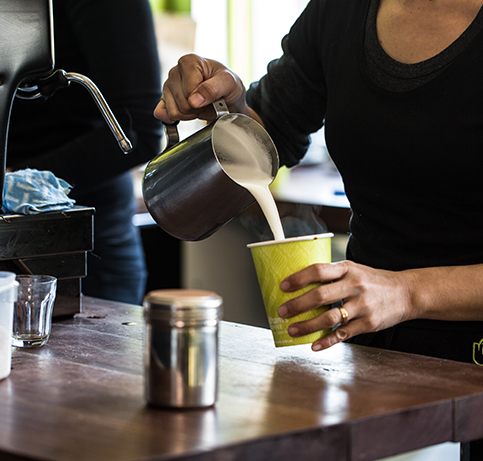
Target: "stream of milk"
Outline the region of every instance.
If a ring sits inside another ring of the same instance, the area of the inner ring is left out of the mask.
[[[258,203],[267,220],[275,240],[283,240],[285,237],[281,221],[277,207],[269,186],[273,178],[268,174],[261,170],[254,170],[241,165],[232,165],[224,168],[231,178],[244,187],[252,194]]]
[[[259,204],[270,226],[275,240],[283,239],[285,238],[279,214],[269,186],[273,179],[271,174],[273,169],[272,162],[272,157],[267,143],[262,141],[255,133],[242,126],[238,126],[236,117],[231,120],[229,118],[221,120],[214,135],[217,157],[225,172],[237,183],[244,187],[252,194]]]

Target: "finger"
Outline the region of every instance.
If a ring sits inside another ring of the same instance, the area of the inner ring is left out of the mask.
[[[183,102],[174,95],[169,86],[165,85],[163,93],[162,100],[164,103],[165,116],[162,120],[168,123],[172,123],[179,120],[191,120],[196,118],[196,114],[187,112],[185,110],[181,110],[179,106]],[[160,102],[162,110],[162,103]],[[184,105],[187,105],[186,101]]]
[[[216,77],[216,72],[217,62],[205,59],[193,54],[189,54],[179,59],[176,71],[177,75],[173,75],[172,81],[177,84],[176,88],[181,89],[181,94],[176,93],[175,98],[179,101],[178,106],[183,113],[196,113],[198,118],[209,120],[216,118],[216,113],[211,104],[211,103],[222,96],[223,88],[217,88],[219,78]],[[175,77],[179,74],[179,84]]]
[[[327,306],[346,298],[351,294],[347,291],[347,287],[336,283],[332,284],[325,283],[317,286],[303,294],[287,301],[278,308],[278,316],[285,318],[290,318],[299,314],[320,306]]]
[[[167,114],[166,104],[164,100],[165,99],[161,99],[157,105],[154,110],[154,115],[156,118],[161,120],[167,123],[172,123],[175,122],[170,120]]]
[[[171,124],[180,119],[178,118],[171,118],[168,112],[168,109],[167,104],[165,98],[168,98],[167,94],[163,94],[163,97],[159,102],[156,107],[154,111],[154,116],[159,119],[168,124]]]
[[[180,86],[185,100],[188,100],[189,98],[200,84],[205,80],[211,78],[212,74],[212,69],[210,65],[210,61],[193,54],[187,54],[179,59],[176,67],[176,71],[179,75]],[[198,108],[204,104],[190,106],[193,108]]]
[[[236,86],[237,85],[235,76],[227,69],[218,69],[208,78],[207,78],[196,87],[189,97],[189,101],[192,107],[200,107],[212,103],[219,98],[224,97],[228,105],[240,94]]]
[[[215,113],[210,105],[219,98],[224,98],[231,112],[240,112],[240,105],[245,104],[245,88],[242,82],[238,76],[225,66],[217,61],[201,58],[195,55],[188,55],[179,60],[178,68],[183,86],[183,92],[191,107],[198,110],[208,108],[213,111],[213,119]]]
[[[338,327],[330,333],[322,338],[316,341],[312,345],[312,350],[317,351],[323,350],[333,346],[334,345],[346,341],[351,338],[367,332],[367,327],[363,319],[361,318],[349,322],[347,325]]]
[[[344,260],[343,262],[314,264],[307,267],[289,276],[282,281],[280,287],[284,292],[290,292],[298,290],[310,284],[319,282],[323,283],[338,280],[346,274],[348,270],[347,264]]]
[[[311,319],[301,322],[294,323],[288,327],[288,333],[294,337],[302,336],[319,331],[333,328],[341,323],[341,315],[338,308],[332,308],[320,315]]]
[[[184,83],[180,68],[180,66],[176,66],[170,70],[168,78],[163,86],[163,95],[162,97],[165,101],[167,110],[171,119],[174,120],[187,120],[195,118],[196,112],[191,106],[188,101],[189,93],[187,96],[183,88]]]
[[[189,101],[185,96],[182,86],[181,78],[177,69],[173,68],[170,72],[170,77],[165,83],[163,87],[163,96],[155,112],[155,116],[168,123],[171,123],[178,120],[192,120],[197,118],[205,120],[211,120],[216,117],[216,113],[212,105],[200,108],[193,108]]]

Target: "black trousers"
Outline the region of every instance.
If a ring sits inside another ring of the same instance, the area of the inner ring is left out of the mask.
[[[87,276],[82,281],[82,291],[84,295],[139,305],[142,301],[146,286],[147,274],[144,251],[139,230],[133,225],[132,220],[136,205],[135,201],[131,174],[128,172],[100,186],[93,193],[76,198],[77,202],[85,206],[92,206],[96,208],[96,212],[94,216],[94,250],[87,255]]]

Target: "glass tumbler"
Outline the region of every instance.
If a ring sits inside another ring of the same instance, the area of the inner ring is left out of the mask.
[[[18,347],[39,347],[45,345],[49,338],[51,329],[53,305],[56,297],[57,279],[55,277],[46,275],[19,275],[15,278],[19,284],[17,300],[14,305],[14,309],[12,337],[12,345]]]

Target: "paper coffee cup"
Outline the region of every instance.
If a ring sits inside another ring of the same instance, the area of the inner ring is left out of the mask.
[[[251,252],[270,326],[276,347],[312,343],[329,333],[330,329],[320,331],[296,338],[290,336],[287,331],[290,324],[314,318],[327,310],[329,306],[323,306],[300,314],[289,319],[284,319],[278,315],[277,310],[283,303],[312,289],[319,284],[312,284],[298,291],[287,293],[283,292],[280,288],[281,281],[290,275],[316,263],[331,263],[331,241],[332,233],[321,234],[290,238],[282,240],[266,241],[247,245]]]

